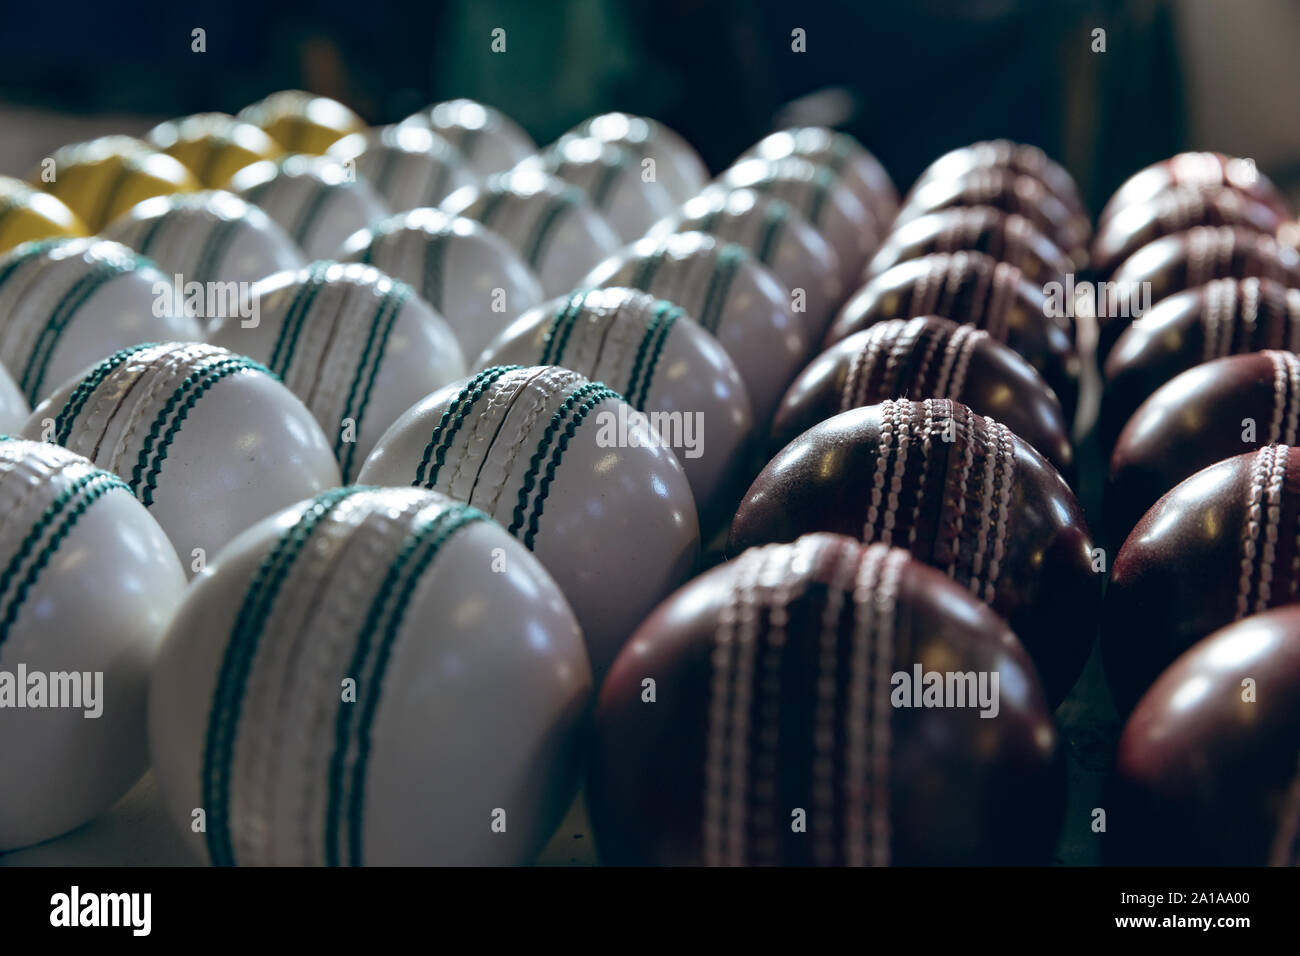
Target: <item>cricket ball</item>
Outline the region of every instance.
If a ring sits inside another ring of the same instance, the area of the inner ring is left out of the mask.
[[[236,118],[256,125],[272,137],[286,152],[318,155],[324,153],[334,142],[349,134],[363,131],[367,126],[360,116],[338,101],[298,90],[287,90],[271,94],[241,110]]]
[[[680,306],[720,343],[734,363],[752,403],[756,426],[766,428],[785,388],[806,361],[813,341],[800,317],[791,311],[785,287],[764,267],[741,247],[703,233],[678,233],[659,239],[649,237],[625,248],[599,265],[583,281],[584,286],[615,286],[639,289]]]
[[[1142,517],[1114,558],[1104,607],[1101,649],[1106,676],[1120,714],[1128,713],[1162,670],[1201,638],[1235,621],[1270,608],[1300,601],[1300,544],[1294,531],[1300,521],[1300,456],[1287,445],[1271,445],[1206,467],[1170,490]]]
[[[523,542],[553,576],[573,608],[584,635],[597,683],[638,624],[692,570],[699,546],[698,518],[690,486],[676,457],[612,389],[568,369],[553,367],[493,367],[432,394],[406,412],[382,437],[358,476],[362,484],[433,489],[481,509]]]
[[[698,194],[705,186],[709,177],[707,168],[697,152],[681,135],[655,120],[619,112],[613,112],[591,117],[569,132],[627,148],[640,158],[643,170],[653,170],[655,179],[664,184],[676,202],[681,203]],[[644,160],[652,161],[648,167]]]
[[[821,235],[835,251],[839,259],[840,278],[845,288],[852,288],[859,279],[869,257],[876,249],[883,234],[883,228],[847,185],[838,179],[832,170],[798,157],[791,157],[777,161],[754,158],[740,160],[720,176],[720,183],[726,188],[751,190],[784,201],[801,214]]]
[[[151,341],[202,341],[204,331],[179,299],[171,277],[123,244],[101,239],[67,238],[25,244],[0,258],[0,362],[13,373],[27,403],[34,406],[65,382],[119,349]]]
[[[300,268],[305,261],[293,238],[261,209],[226,191],[208,191],[185,195],[163,196],[140,203],[101,232],[102,237],[119,242],[156,262],[163,272],[174,278],[184,297],[191,296],[190,283],[201,285],[198,298],[204,310],[192,309],[210,323],[228,304],[212,310],[206,306],[210,299],[225,301],[226,295],[214,295],[219,289],[249,284],[276,272]]]
[[[410,285],[452,326],[467,361],[472,361],[515,316],[544,300],[543,290],[534,272],[506,240],[473,221],[425,208],[399,214],[352,235],[344,245],[339,258],[374,265],[385,273]]]
[[[403,125],[429,128],[457,149],[479,178],[506,171],[536,152],[536,144],[520,126],[499,110],[469,99],[460,98],[438,103],[419,111],[403,121]]]
[[[79,455],[47,443],[0,439],[0,505],[5,516],[0,535],[0,676],[0,746],[7,766],[0,789],[0,851],[38,843],[78,827],[109,807],[131,788],[148,767],[145,727],[149,674],[161,637],[183,595],[187,579],[164,532],[118,477],[98,469]]]
[[[36,407],[21,433],[25,438],[47,440],[89,458],[96,465],[119,476],[162,527],[191,573],[200,571],[207,558],[248,526],[289,504],[340,484],[340,474],[328,441],[306,407],[274,375],[251,359],[209,345],[192,342],[126,347],[100,362],[79,379],[72,379]]]
[[[351,482],[381,435],[417,400],[466,374],[465,358],[451,328],[408,284],[392,279],[371,266],[320,261],[298,272],[283,272],[258,282],[251,291],[256,321],[233,316],[217,320],[209,332],[208,342],[263,363],[308,407],[333,447],[344,482]]]
[[[791,543],[755,548],[696,579],[659,606],[621,653],[599,694],[587,797],[601,857],[608,863],[644,865],[930,865],[1043,863],[1050,858],[1062,814],[1063,782],[1056,756],[1056,733],[1032,664],[1003,621],[958,586],[898,549],[830,534],[811,534]],[[945,674],[964,678],[961,703],[934,686]],[[986,700],[998,700],[981,714],[976,685],[983,680]],[[929,705],[911,681],[930,684]]]
[[[148,198],[195,191],[201,188],[200,182],[181,162],[154,149],[142,141],[126,136],[107,136],[59,148],[50,159],[30,172],[28,181],[59,199],[74,213],[90,232],[98,233],[109,223],[121,216],[138,203]]]
[[[182,162],[206,188],[221,188],[242,168],[258,161],[275,159],[283,154],[283,148],[259,127],[224,113],[200,113],[164,122],[153,128],[146,136],[146,141],[156,149]]]
[[[457,149],[432,130],[417,126],[399,124],[377,128],[345,137],[330,147],[327,154],[355,172],[358,178],[366,180],[394,213],[435,206],[457,189],[477,182],[478,178]]]
[[[1018,268],[1028,280],[1040,288],[1051,282],[1059,282],[1074,271],[1074,265],[1055,243],[1024,217],[985,206],[954,207],[918,217],[892,231],[872,258],[864,274],[865,282],[900,263],[935,253],[979,252]]]
[[[471,219],[500,234],[522,256],[540,279],[545,296],[554,297],[571,291],[587,271],[621,246],[621,240],[580,189],[535,168],[518,170],[489,177],[482,187],[467,186],[451,194],[439,207],[450,215]]]
[[[1244,193],[1222,186],[1176,186],[1162,192],[1145,202],[1129,205],[1117,211],[1097,232],[1092,247],[1092,265],[1098,274],[1107,276],[1141,247],[1161,237],[1200,226],[1235,226],[1270,235],[1275,233],[1283,221],[1274,209]]]
[[[1063,250],[1077,268],[1086,267],[1088,242],[1091,234],[1086,220],[1070,209],[1036,178],[999,167],[982,167],[955,178],[937,178],[918,184],[901,206],[894,224],[896,228],[925,214],[956,207],[989,206],[1025,217]]]
[[[677,204],[667,186],[654,179],[646,179],[639,157],[627,148],[595,139],[570,134],[563,137],[538,156],[522,161],[518,170],[546,173],[579,188],[590,203],[605,219],[624,244],[643,237],[658,221],[674,212]]]
[[[1099,300],[1099,353],[1104,360],[1117,339],[1141,313],[1141,309],[1123,306],[1138,301],[1144,308],[1178,292],[1203,285],[1215,279],[1255,277],[1277,281],[1288,287],[1300,287],[1300,252],[1280,242],[1274,237],[1241,227],[1221,227],[1203,226],[1165,236],[1149,243],[1127,258],[1114,273],[1110,286],[1119,305]]]
[[[845,303],[829,328],[824,344],[828,347],[854,333],[886,320],[934,315],[981,328],[1026,359],[1044,378],[1061,402],[1067,421],[1072,420],[1077,406],[1081,364],[1066,320],[1051,316],[1047,297],[1014,266],[979,252],[965,251],[952,254],[937,253],[900,263],[870,280]]]
[[[1149,166],[1127,179],[1108,201],[1099,218],[1099,229],[1123,208],[1148,201],[1165,191],[1178,186],[1220,186],[1233,189],[1269,206],[1283,219],[1290,218],[1288,207],[1280,192],[1267,176],[1258,171],[1252,161],[1209,152],[1186,152]]]
[[[684,204],[678,212],[658,224],[648,233],[648,237],[661,238],[676,232],[703,232],[746,249],[786,287],[789,306],[800,305],[798,313],[805,318],[811,343],[817,341],[841,300],[845,287],[840,277],[839,255],[789,204],[749,190],[729,190],[719,187],[711,187]]]
[[[1125,726],[1118,748],[1106,846],[1109,863],[1175,866],[1300,866],[1300,628],[1300,608],[1286,607],[1255,615],[1225,627],[1195,644],[1165,671],[1143,697]]]
[[[0,364],[0,435],[6,435],[20,431],[30,414],[30,408],[23,394],[5,367]]]
[[[390,213],[388,207],[367,182],[334,158],[297,154],[275,161],[263,161],[245,167],[230,180],[228,189],[262,210],[290,236],[309,261],[334,256],[345,240],[354,233],[386,218]]]
[[[1075,180],[1064,167],[1052,159],[1040,148],[1003,139],[979,142],[952,150],[930,164],[917,180],[913,190],[934,181],[959,179],[979,170],[1003,170],[1014,174],[1028,176],[1038,182],[1067,208],[1076,222],[1076,226],[1086,232],[1090,228],[1087,212]]]
[[[810,531],[828,531],[906,548],[918,559],[940,570],[998,612],[1024,644],[1042,676],[1048,701],[1054,707],[1062,701],[1080,674],[1095,638],[1101,584],[1090,534],[1075,495],[1045,458],[1001,424],[973,413],[967,406],[945,399],[899,400],[844,412],[809,429],[782,450],[755,479],[736,514],[727,550],[732,556],[761,543],[790,541]]]
[[[1121,434],[1112,452],[1104,509],[1110,542],[1120,543],[1151,506],[1178,483],[1209,465],[1267,444],[1295,445],[1300,438],[1300,360],[1294,353],[1270,350],[1226,357],[1195,366],[1160,386],[1135,412]]]
[[[1104,365],[1104,385],[1099,427],[1103,448],[1111,449],[1122,428],[1139,406],[1162,384],[1198,364],[1231,355],[1271,349],[1300,352],[1300,292],[1268,279],[1218,279],[1201,286],[1171,295],[1152,307],[1119,336]]]
[[[894,398],[912,399],[945,398],[961,402],[980,415],[996,419],[1042,454],[1069,482],[1074,476],[1074,454],[1059,401],[1038,373],[1024,359],[980,329],[934,316],[885,321],[841,340],[817,357],[801,372],[784,397],[774,419],[770,446],[773,455],[811,427],[840,413]]]
[[[582,290],[527,311],[504,331],[477,361],[479,369],[506,364],[563,366],[617,390],[634,410],[648,414],[650,423],[675,453],[690,484],[700,515],[711,514],[721,505],[733,505],[744,487],[734,487],[746,460],[754,424],[751,403],[737,368],[722,346],[681,307],[644,292],[623,288]]]
[[[873,216],[876,224],[882,230],[888,228],[897,210],[898,194],[892,179],[879,160],[851,135],[824,127],[796,127],[778,131],[765,137],[744,153],[742,159],[754,157],[770,161],[778,161],[792,157],[801,158],[828,169],[850,190]]]
[[[87,228],[62,201],[19,180],[0,175],[0,254],[25,242],[51,238],[87,235]]]
[[[578,626],[556,585],[527,550],[480,512],[427,490],[349,488],[332,490],[259,522],[221,551],[186,596],[165,637],[150,686],[149,750],[165,804],[194,852],[214,865],[517,865],[530,863],[556,826],[575,791],[592,681]],[[207,830],[196,834],[193,820],[201,810]]]

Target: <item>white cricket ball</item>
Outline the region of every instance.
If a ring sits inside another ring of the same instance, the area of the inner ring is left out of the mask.
[[[580,291],[529,310],[516,320],[479,358],[478,368],[509,364],[563,366],[616,389],[635,410],[643,412],[678,458],[693,491],[699,513],[711,512],[744,465],[753,428],[753,414],[747,390],[735,365],[721,345],[678,305],[626,287]]]
[[[350,235],[387,217],[390,213],[388,206],[365,180],[331,157],[296,154],[277,160],[264,160],[244,167],[231,178],[227,189],[261,209],[286,231],[309,261],[333,256]]]
[[[456,189],[478,182],[478,178],[461,153],[441,136],[428,128],[399,124],[376,128],[346,137],[329,148],[328,155],[347,165],[351,164],[358,176],[367,180],[393,212],[436,206]]]
[[[536,169],[518,169],[488,178],[482,187],[466,187],[450,195],[440,206],[445,212],[475,220],[505,238],[538,275],[546,296],[556,296],[572,290],[582,275],[622,244],[616,233],[588,201],[582,190]]]
[[[393,216],[373,228],[357,232],[344,244],[340,258],[374,265],[386,274],[410,284],[452,327],[468,360],[475,356],[518,314],[544,300],[541,284],[530,267],[506,240],[472,220],[451,216],[436,209],[421,209]]]
[[[118,477],[98,469],[79,455],[47,443],[9,439],[0,441],[0,657],[0,747],[5,766],[0,782],[0,851],[38,843],[78,827],[115,803],[147,769],[146,704],[150,669],[164,631],[185,591],[186,577],[164,532]]]
[[[658,238],[677,232],[701,231],[742,246],[749,251],[781,281],[789,292],[791,305],[805,322],[810,340],[814,345],[820,342],[848,287],[842,282],[839,255],[805,219],[788,204],[750,190],[735,190],[714,186],[684,203],[678,212],[655,226],[647,236]],[[797,302],[801,289],[803,301]]]
[[[442,386],[465,375],[466,365],[459,343],[448,325],[408,284],[392,279],[371,266],[321,261],[297,272],[280,273],[261,281],[252,289],[257,323],[235,317],[218,320],[207,341],[265,364],[305,403],[332,444],[345,483],[351,481],[380,436],[410,405]]]
[[[593,117],[576,126],[571,132],[628,148],[639,157],[652,160],[656,179],[664,184],[677,202],[683,202],[699,193],[709,179],[707,167],[692,146],[679,134],[655,120],[619,112],[612,112]]]
[[[622,242],[630,242],[641,237],[657,222],[674,211],[677,202],[666,186],[648,175],[639,157],[625,147],[571,134],[562,137],[541,155],[524,161],[516,169],[539,169],[581,189],[588,200],[606,220]]]
[[[777,161],[754,158],[741,160],[725,171],[719,181],[728,188],[749,189],[787,202],[803,216],[835,250],[839,260],[841,280],[847,289],[856,287],[867,262],[880,243],[884,230],[847,184],[839,180],[831,169],[798,157],[788,157]]]
[[[222,292],[287,269],[295,269],[305,264],[303,255],[291,237],[261,209],[226,191],[208,191],[157,197],[143,201],[108,226],[100,235],[124,244],[152,260],[169,276],[181,276],[181,292],[188,298],[193,290],[205,301],[226,302],[225,311],[234,300]],[[222,314],[222,310],[204,309],[200,317],[209,321]]]
[[[555,583],[521,545],[478,511],[434,493],[412,489],[349,488],[330,491],[258,523],[224,549],[188,592],[159,652],[150,691],[149,749],[165,803],[198,855],[217,865],[515,865],[531,862],[561,818],[576,788],[592,679],[577,623]],[[195,832],[200,813],[206,830]]]
[[[121,348],[152,341],[201,341],[204,335],[199,323],[188,311],[170,276],[125,245],[107,240],[75,238],[24,244],[0,259],[0,359],[13,373],[29,405],[37,403],[68,379]]]
[[[494,367],[432,394],[405,413],[381,439],[360,473],[360,483],[439,490],[486,512],[525,544],[556,579],[581,624],[597,683],[638,624],[692,569],[699,546],[698,517],[689,484],[677,459],[610,387],[559,367]]]
[[[742,158],[756,157],[772,161],[793,157],[799,157],[828,168],[851,190],[863,205],[875,215],[876,222],[882,231],[889,227],[898,208],[899,198],[896,187],[883,165],[852,135],[825,127],[794,127],[775,132],[762,139],[743,154]]]
[[[30,409],[22,393],[5,367],[0,364],[0,435],[6,435],[19,431],[29,416]]]
[[[305,405],[273,375],[251,359],[208,344],[170,343],[123,348],[59,389],[34,410],[21,436],[64,446],[121,477],[164,529],[189,572],[196,573],[216,551],[242,530],[286,505],[340,484],[340,474],[329,443]]]
[[[639,289],[683,307],[707,332],[714,336],[733,361],[751,399],[757,426],[766,427],[787,387],[815,349],[816,341],[810,338],[805,322],[791,310],[789,293],[772,274],[742,247],[696,231],[640,240],[603,262],[583,280],[583,286],[621,286]]]
[[[536,152],[536,144],[520,126],[499,110],[469,99],[460,98],[438,103],[424,109],[407,118],[403,123],[432,129],[459,150],[480,178],[505,171]]]

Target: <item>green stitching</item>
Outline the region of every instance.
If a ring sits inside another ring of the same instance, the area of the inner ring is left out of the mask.
[[[391,331],[397,316],[415,291],[403,283],[395,283],[392,289],[384,296],[377,314],[370,324],[365,346],[344,404],[344,418],[348,418],[361,380],[364,372],[366,380],[359,406],[353,418],[358,434],[361,428],[379,369],[385,355]],[[350,480],[356,449],[356,441],[350,443],[340,459],[344,481]],[[340,455],[343,431],[340,421],[334,449],[336,458]],[[378,344],[376,348],[376,329],[380,329],[378,336]],[[373,351],[374,359],[370,359]]]
[[[540,481],[530,517],[528,530],[523,539],[525,546],[532,550],[549,489],[564,452],[587,414],[599,403],[610,398],[621,400],[621,396],[616,392],[598,383],[592,383],[599,387],[577,407],[556,444],[550,460],[547,465],[546,472]]]
[[[330,490],[315,498],[292,527],[284,532],[261,562],[246,592],[233,625],[218,677],[205,740],[201,785],[204,806],[208,814],[206,843],[212,863],[218,866],[233,865],[235,861],[229,826],[228,808],[234,746],[245,687],[261,635],[265,628],[273,602],[291,566],[315,529],[342,500],[365,489],[354,486]]]
[[[507,366],[496,366],[482,371],[469,380],[443,413],[426,446],[412,485],[416,487],[434,488],[439,472],[445,461],[445,456],[466,415],[484,392],[506,373],[521,368],[517,365]],[[433,468],[428,467],[433,459]]]
[[[111,373],[135,354],[145,349],[156,347],[158,343],[146,343],[119,350],[101,362],[76,385],[65,404],[56,417],[55,422],[55,444],[66,445],[71,436],[72,426],[92,394]]]

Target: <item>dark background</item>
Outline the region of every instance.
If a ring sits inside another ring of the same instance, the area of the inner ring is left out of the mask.
[[[274,89],[300,87],[337,97],[373,123],[394,122],[429,102],[461,95],[479,98],[517,118],[543,144],[592,113],[616,108],[658,117],[687,136],[716,171],[781,120],[830,120],[860,136],[905,188],[928,162],[949,148],[1000,135],[1040,145],[1075,172],[1094,211],[1129,172],[1188,145],[1233,148],[1234,143],[1195,143],[1186,119],[1189,112],[1179,40],[1180,7],[1203,6],[1202,0],[857,0],[439,0],[405,3],[328,0],[308,2],[139,5],[66,0],[7,5],[0,42],[0,105],[20,110],[21,124],[0,122],[0,136],[22,135],[14,126],[39,127],[47,111],[80,118],[112,113],[156,119],[209,110],[233,112]],[[27,162],[61,143],[30,129],[34,154],[7,150]],[[1211,0],[1221,8],[1276,8],[1273,0]],[[507,53],[490,52],[490,33],[495,26],[507,30]],[[791,52],[791,29],[807,30],[807,53]],[[191,29],[206,29],[207,52],[191,52]],[[1093,28],[1106,29],[1107,53],[1091,52]],[[819,97],[782,112],[788,103],[816,92]],[[1277,68],[1294,80],[1295,66],[1286,62]]]

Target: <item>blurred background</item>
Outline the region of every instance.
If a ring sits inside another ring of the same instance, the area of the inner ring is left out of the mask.
[[[395,122],[429,102],[466,95],[500,107],[544,144],[590,114],[616,108],[660,118],[690,139],[715,171],[773,127],[796,122],[828,123],[853,132],[882,160],[902,188],[943,151],[980,139],[1003,137],[1040,145],[1074,172],[1094,213],[1128,173],[1184,148],[1207,148],[1250,158],[1295,199],[1300,193],[1300,122],[1294,102],[1299,70],[1300,4],[1293,0],[561,0],[421,0],[407,3],[328,0],[141,6],[68,0],[8,5],[0,43],[0,172],[20,176],[59,145],[107,132],[142,133],[161,119],[210,109],[233,113],[276,88],[301,88],[336,97],[373,123]],[[192,52],[192,30],[206,30],[206,53]],[[491,52],[491,33],[506,30],[506,53]],[[806,53],[792,51],[792,30],[806,30]]]

